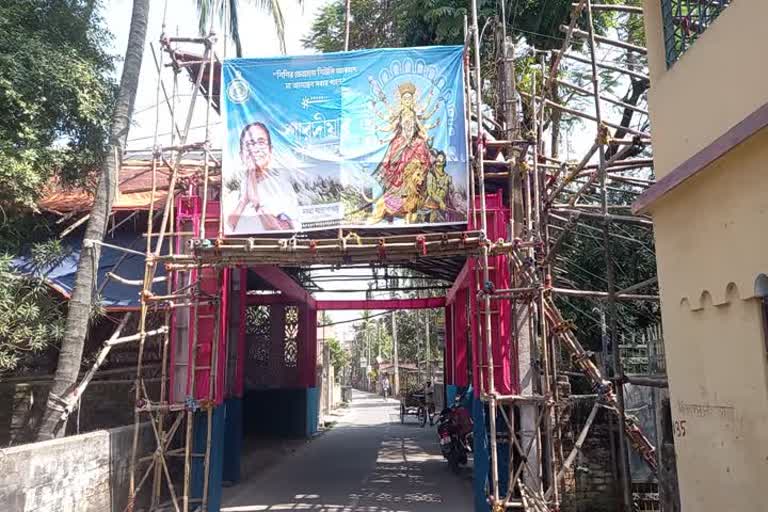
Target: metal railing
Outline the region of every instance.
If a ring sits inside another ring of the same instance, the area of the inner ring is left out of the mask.
[[[709,27],[725,8],[730,5],[731,0],[662,0],[661,3],[665,42],[667,68],[671,67],[691,46],[696,39]]]

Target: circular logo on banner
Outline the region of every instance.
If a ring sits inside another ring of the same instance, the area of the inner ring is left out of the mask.
[[[247,82],[241,78],[239,76],[229,84],[227,91],[228,99],[234,103],[242,103],[248,99],[250,94],[250,88]]]

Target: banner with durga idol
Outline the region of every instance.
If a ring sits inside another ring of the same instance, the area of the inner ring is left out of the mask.
[[[458,224],[467,222],[467,139],[464,104],[462,47],[425,47],[419,48],[366,50],[296,57],[224,60],[223,69],[223,109],[226,132],[222,173],[222,214],[225,235],[238,235],[305,231],[334,228],[382,228]]]

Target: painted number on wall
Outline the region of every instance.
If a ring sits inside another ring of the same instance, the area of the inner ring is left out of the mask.
[[[680,420],[674,422],[674,433],[676,437],[685,437],[686,435],[686,426],[687,420]]]

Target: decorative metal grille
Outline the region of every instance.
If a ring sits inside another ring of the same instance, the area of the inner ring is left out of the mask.
[[[296,306],[285,306],[284,339],[284,366],[293,368],[297,366],[298,358],[298,348],[297,343],[299,331],[299,308]]]
[[[726,7],[730,6],[731,0],[662,0],[662,19],[663,17],[667,67],[671,67],[702,33],[707,29]]]
[[[250,339],[248,354],[248,359],[254,362],[258,365],[264,366],[268,365],[269,361],[271,338],[271,314],[269,306],[261,305],[251,305],[246,308],[246,334]]]

